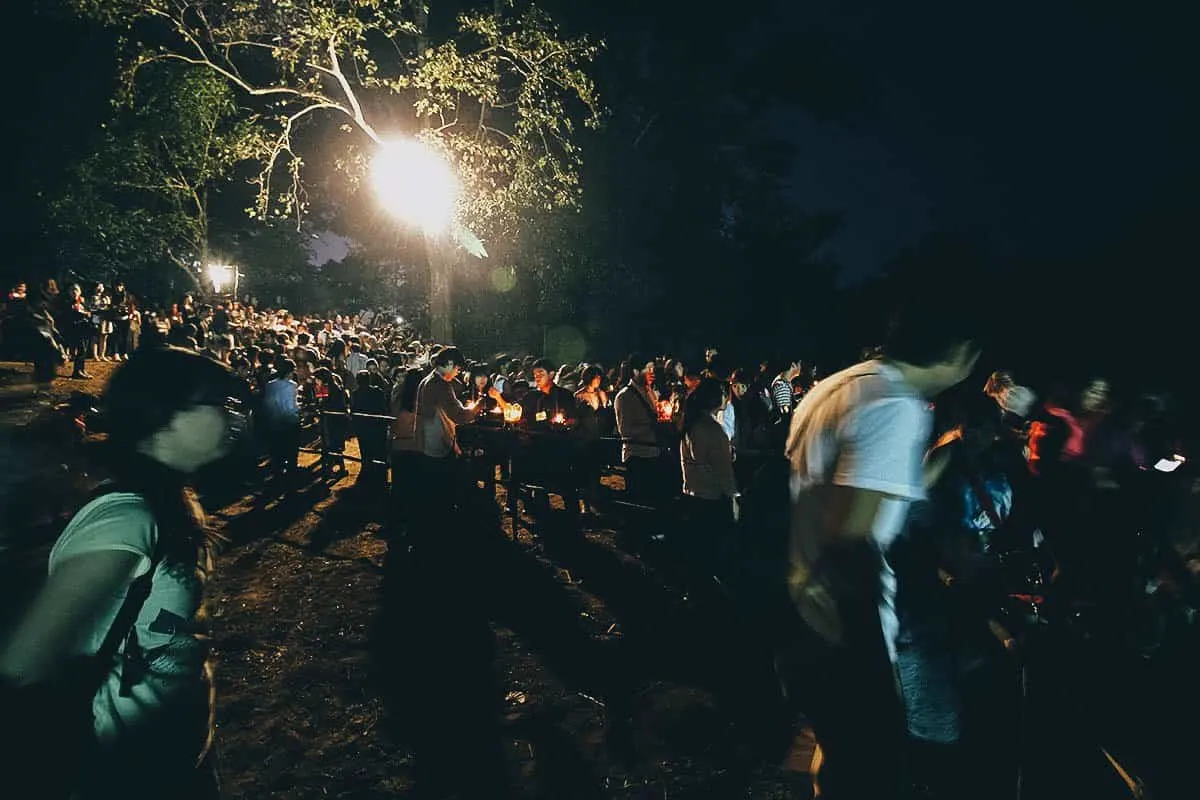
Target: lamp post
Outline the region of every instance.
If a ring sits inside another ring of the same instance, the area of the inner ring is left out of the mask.
[[[448,233],[454,221],[461,190],[460,182],[452,167],[442,154],[424,142],[411,139],[400,139],[382,143],[373,160],[370,181],[383,208],[396,218],[420,228],[424,235],[430,268],[430,301],[431,333],[435,341],[450,343],[453,338],[450,256],[440,240]]]
[[[207,268],[207,274],[215,294],[222,294],[226,288],[232,288],[232,294],[235,299],[238,295],[239,281],[241,274],[239,268],[231,265],[209,264]]]

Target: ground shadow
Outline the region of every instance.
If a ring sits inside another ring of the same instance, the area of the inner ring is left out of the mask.
[[[716,726],[732,725],[723,754],[714,754],[695,724],[678,726],[680,751],[715,755],[726,762],[719,766],[737,772],[764,760],[778,763],[790,745],[793,723],[775,678],[770,644],[752,619],[756,611],[703,577],[689,574],[678,551],[666,543],[658,544],[640,558],[563,531],[563,535],[542,536],[539,543],[546,555],[566,568],[620,620],[627,670],[642,687],[654,681],[672,687],[686,686],[705,695],[704,703]]]
[[[419,797],[505,798],[515,795],[505,760],[505,740],[513,737],[504,720],[505,677],[496,674],[497,644],[492,625],[512,629],[563,683],[601,699],[606,708],[621,708],[618,660],[606,645],[591,639],[580,624],[580,608],[548,569],[502,534],[497,507],[493,501],[412,521],[407,536],[392,541],[385,569],[383,609],[373,640],[379,683],[387,705],[391,733],[413,748]],[[524,735],[537,737],[535,779],[545,797],[593,797],[598,783],[572,742],[544,720],[525,723]]]

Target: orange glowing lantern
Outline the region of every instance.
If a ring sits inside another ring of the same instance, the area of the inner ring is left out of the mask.
[[[503,410],[504,421],[508,423],[515,423],[521,420],[523,411],[521,406],[516,403],[512,403]]]
[[[670,400],[663,400],[658,403],[657,409],[659,421],[671,421],[673,414],[673,406]]]
[[[565,424],[565,416],[560,410],[552,419],[553,424],[561,425]]]

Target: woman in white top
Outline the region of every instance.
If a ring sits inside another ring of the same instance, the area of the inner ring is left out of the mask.
[[[41,698],[48,707],[40,718],[28,712],[26,748],[55,749],[28,757],[56,766],[34,778],[40,784],[31,796],[52,797],[51,783],[68,780],[71,798],[215,798],[216,780],[210,757],[212,695],[202,608],[203,583],[211,565],[209,538],[189,482],[192,475],[229,453],[243,425],[236,381],[221,365],[194,353],[172,347],[138,352],[115,371],[101,404],[107,439],[103,446],[103,464],[112,476],[76,514],[52,549],[46,583],[10,639],[0,647],[0,677],[13,698]],[[91,737],[82,731],[77,752],[65,744],[71,732],[68,717],[87,716],[86,698],[90,696]],[[38,692],[42,687],[68,687],[79,693],[82,710],[63,702],[64,691]]]
[[[733,454],[730,439],[714,416],[721,411],[727,401],[724,386],[714,378],[702,378],[685,402],[680,458],[683,476],[682,490],[688,519],[685,545],[693,554],[698,563],[710,570],[716,567],[722,553],[727,553],[731,544],[731,525],[738,518],[737,491],[733,467]]]

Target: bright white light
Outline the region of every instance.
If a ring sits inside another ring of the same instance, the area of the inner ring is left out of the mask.
[[[420,227],[430,234],[444,232],[453,220],[460,189],[458,180],[450,164],[441,154],[426,144],[415,140],[396,140],[381,144],[372,164],[371,178],[374,189],[383,207],[395,217]]]
[[[233,281],[233,267],[228,265],[210,264],[207,269],[209,279],[213,286],[215,291],[219,292],[231,285]]]
[[[1181,456],[1176,455],[1171,459],[1161,459],[1154,465],[1154,469],[1161,472],[1169,473],[1174,471],[1186,460]]]

